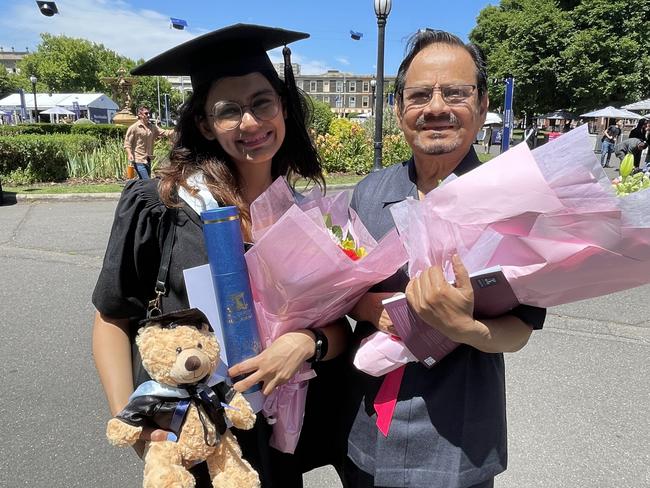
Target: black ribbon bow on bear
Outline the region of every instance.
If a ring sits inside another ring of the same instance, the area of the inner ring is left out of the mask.
[[[191,399],[197,403],[197,406],[204,407],[198,409],[200,419],[204,428],[204,438],[207,445],[216,445],[220,436],[224,434],[227,428],[224,405],[230,402],[235,394],[235,390],[224,382],[221,382],[211,387],[204,383],[200,383],[193,385],[187,385],[185,388],[189,394]],[[210,443],[208,439],[208,426],[202,413],[202,409],[206,413],[212,423],[215,427],[218,434],[215,443]]]

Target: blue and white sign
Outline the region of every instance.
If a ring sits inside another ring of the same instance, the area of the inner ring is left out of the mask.
[[[509,77],[505,79],[505,90],[504,109],[503,132],[501,146],[501,153],[509,149],[509,148],[514,122],[513,110],[514,90],[514,77]]]

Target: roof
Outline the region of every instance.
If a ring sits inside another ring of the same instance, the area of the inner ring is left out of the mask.
[[[116,103],[103,93],[36,93],[36,100],[39,111],[57,106],[61,106],[70,109],[73,107],[73,102],[77,102],[80,108],[84,109],[88,107],[97,108],[107,108],[113,110],[120,109]],[[0,108],[13,110],[15,107],[20,108],[20,96],[17,92],[0,100]],[[32,93],[25,92],[25,101],[27,109],[29,110],[34,108],[34,97]]]

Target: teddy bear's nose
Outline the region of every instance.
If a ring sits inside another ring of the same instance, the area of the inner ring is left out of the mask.
[[[189,371],[194,371],[198,369],[201,365],[201,362],[199,358],[195,356],[191,356],[186,360],[185,364],[185,368]]]

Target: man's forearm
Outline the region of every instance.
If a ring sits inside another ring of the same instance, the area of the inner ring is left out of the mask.
[[[493,319],[486,319],[481,321],[475,320],[476,327],[464,337],[457,337],[460,341],[486,353],[515,352],[524,347],[527,343],[532,332],[532,328],[517,317],[510,315],[506,315],[501,317]]]

